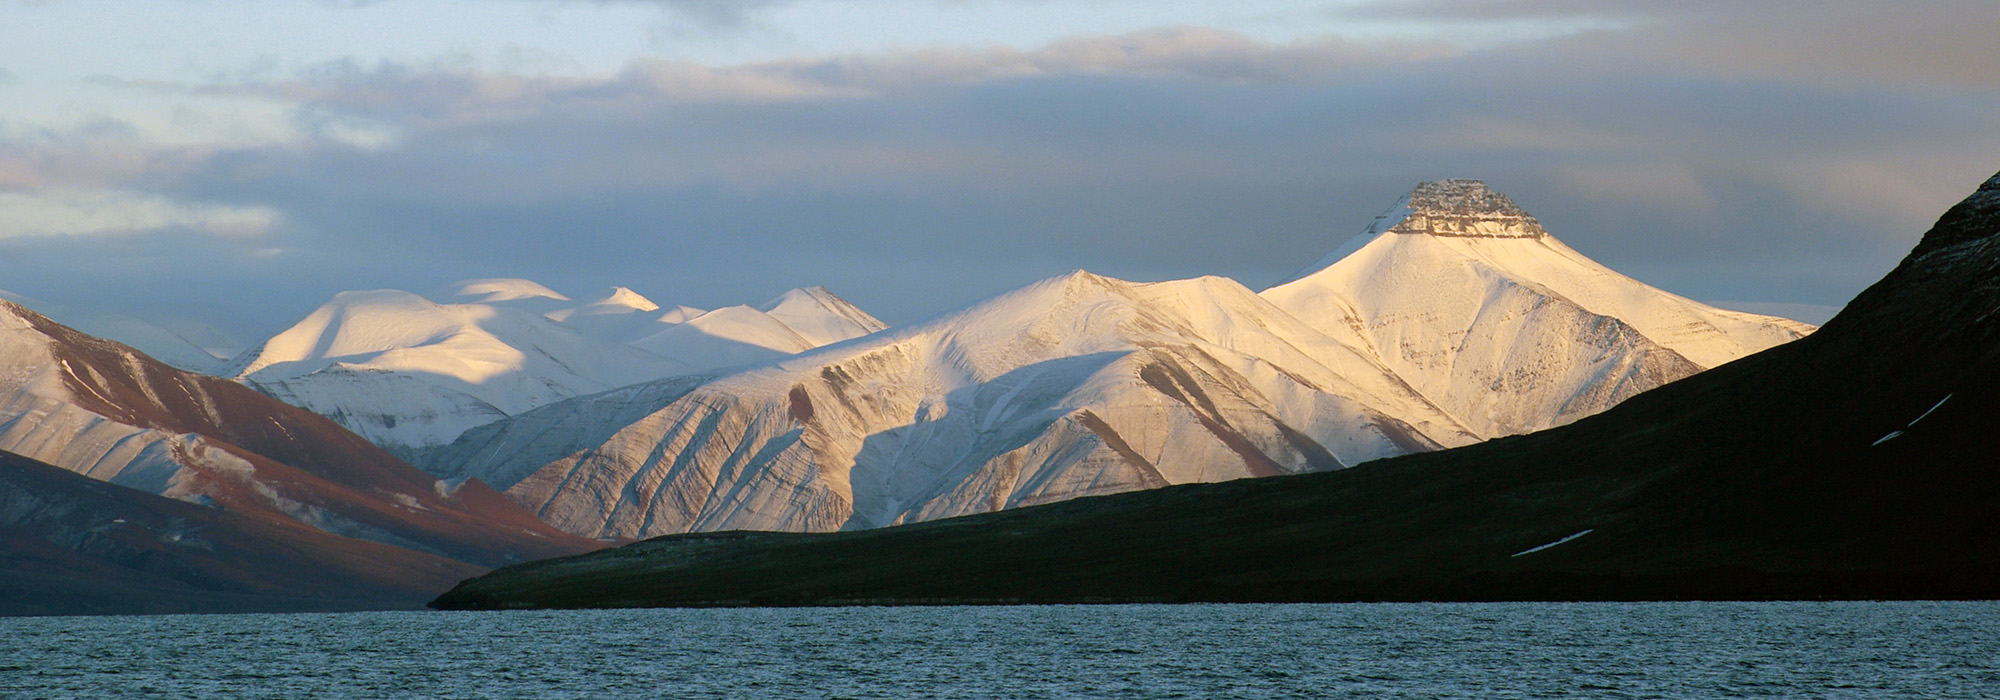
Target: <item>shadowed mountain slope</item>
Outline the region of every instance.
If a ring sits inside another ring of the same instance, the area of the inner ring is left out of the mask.
[[[484,567],[389,545],[333,535],[293,522],[182,502],[95,480],[10,453],[0,452],[0,615],[103,614],[412,608],[459,579],[478,572]]]

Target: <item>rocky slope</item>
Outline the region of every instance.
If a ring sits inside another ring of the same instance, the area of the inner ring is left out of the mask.
[[[1906,260],[1815,334],[1634,397],[1604,413],[1549,430],[1323,474],[1177,487],[881,530],[820,535],[753,533],[668,537],[590,556],[512,567],[466,583],[433,603],[440,607],[491,607],[1188,600],[1382,600],[1995,597],[2000,594],[2000,530],[1990,522],[2000,507],[2000,433],[1990,428],[2000,409],[2000,201],[2000,175],[1944,215]]]

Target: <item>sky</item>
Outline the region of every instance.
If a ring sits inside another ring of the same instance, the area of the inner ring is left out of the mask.
[[[1941,212],[2000,169],[2000,43],[1991,39],[1992,1],[1564,0],[371,0],[0,0],[0,289],[53,303],[216,325],[252,343],[302,317],[339,290],[385,288],[429,292],[461,278],[526,277],[580,298],[619,284],[661,302],[706,308],[761,301],[796,286],[823,285],[893,324],[910,323],[1073,268],[1139,281],[1223,274],[1259,290],[1320,259],[1422,179],[1478,177],[1511,196],[1570,246],[1640,280],[1698,299],[1835,307],[1888,271]]]

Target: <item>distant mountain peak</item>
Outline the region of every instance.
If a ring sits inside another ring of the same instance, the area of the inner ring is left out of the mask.
[[[654,311],[661,308],[658,304],[630,289],[622,286],[614,286],[608,291],[600,294],[584,305],[589,306],[596,306],[625,307],[642,311]]]
[[[1369,233],[1425,234],[1448,237],[1513,238],[1541,238],[1549,235],[1536,219],[1524,211],[1508,197],[1476,179],[1447,179],[1421,183],[1387,212],[1377,218]]]
[[[558,301],[570,301],[569,297],[531,280],[512,278],[481,278],[458,281],[448,286],[444,293],[445,297],[456,302],[488,303],[529,299],[546,299]]]
[[[812,286],[793,289],[769,301],[758,309],[788,327],[815,347],[876,332],[888,327],[884,323],[822,286]]]
[[[707,313],[707,310],[683,305],[676,305],[675,307],[665,310],[657,317],[657,321],[664,324],[677,324],[686,322]]]

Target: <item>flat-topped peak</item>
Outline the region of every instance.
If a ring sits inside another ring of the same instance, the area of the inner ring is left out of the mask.
[[[1370,233],[1424,234],[1451,237],[1538,238],[1548,235],[1535,218],[1524,211],[1505,195],[1494,190],[1479,179],[1448,179],[1421,183],[1372,225]]]
[[[1446,179],[1419,183],[1412,191],[1410,197],[1412,208],[1421,211],[1460,213],[1509,213],[1519,215],[1525,214],[1505,195],[1494,190],[1481,179]]]

